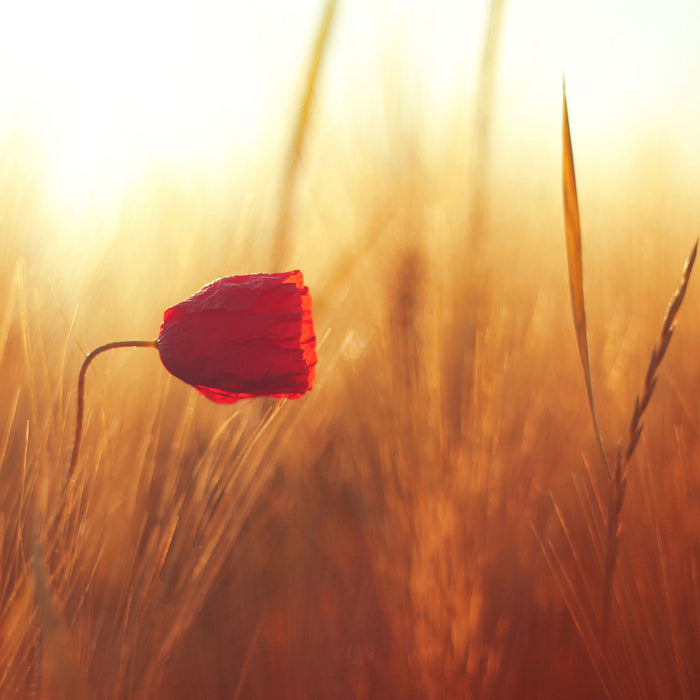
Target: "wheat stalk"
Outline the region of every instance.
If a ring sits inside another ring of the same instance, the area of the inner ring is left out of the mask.
[[[636,397],[625,448],[618,445],[614,469],[610,469],[603,443],[596,413],[590,366],[583,285],[581,231],[575,174],[565,89],[563,92],[563,194],[569,278],[573,317],[579,352],[585,379],[589,406],[599,447],[609,480],[609,493],[606,526],[602,605],[602,630],[603,644],[607,638],[614,571],[616,566],[621,515],[626,486],[627,467],[641,436],[644,425],[642,419],[657,382],[657,372],[672,338],[676,318],[685,295],[697,252],[698,241],[695,243],[685,263],[680,283],[666,310],[659,339],[652,350],[641,394]]]
[[[627,468],[640,438],[644,425],[642,418],[651,398],[657,383],[657,373],[672,337],[677,315],[685,295],[697,252],[698,241],[696,241],[685,263],[680,283],[669,303],[664,317],[659,340],[653,347],[645,376],[642,392],[636,397],[628,432],[627,443],[624,449],[618,444],[614,471],[610,476],[610,489],[607,515],[602,618],[603,639],[607,638],[612,590],[612,582],[616,564],[620,526],[620,516],[626,488]]]

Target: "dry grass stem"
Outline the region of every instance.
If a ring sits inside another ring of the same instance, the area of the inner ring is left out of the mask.
[[[685,295],[697,252],[698,241],[696,241],[684,265],[680,283],[669,303],[665,314],[659,339],[652,350],[645,377],[642,392],[636,397],[629,428],[626,446],[617,448],[615,468],[610,478],[610,488],[607,515],[602,610],[602,623],[603,639],[607,638],[609,623],[613,578],[617,559],[621,514],[625,494],[627,477],[627,467],[641,436],[644,425],[642,418],[651,398],[657,383],[657,373],[672,337],[677,315]]]
[[[290,250],[289,216],[293,200],[298,171],[308,133],[310,119],[313,108],[315,90],[322,61],[327,45],[328,35],[336,5],[336,0],[327,0],[323,16],[320,23],[305,83],[303,97],[299,106],[287,160],[278,207],[277,218],[274,230],[274,241],[272,261],[272,269],[276,271],[282,269],[286,263]]]
[[[39,541],[38,520],[33,535],[33,549],[32,566],[38,619],[41,631],[42,649],[43,684],[51,697],[57,700],[87,700],[91,697],[87,687],[83,672],[79,664],[77,649],[53,595],[49,575],[40,541]]]
[[[577,192],[566,97],[564,90],[563,101],[563,190],[569,278],[573,315],[580,357],[584,373],[590,409],[600,450],[608,475],[609,489],[605,528],[601,628],[604,645],[608,635],[613,580],[617,559],[621,513],[626,489],[627,467],[642,434],[643,426],[642,418],[656,386],[658,369],[669,345],[677,315],[684,298],[697,251],[697,240],[684,266],[681,281],[666,310],[659,339],[652,351],[645,377],[643,391],[636,397],[625,447],[618,446],[613,470],[610,469],[596,415],[590,367],[583,285],[581,231]]]
[[[478,99],[476,106],[474,143],[475,147],[471,180],[470,227],[468,238],[470,244],[469,248],[472,253],[477,253],[483,238],[489,203],[488,184],[489,174],[493,99],[496,86],[496,77],[506,3],[502,0],[491,0],[486,37],[478,78],[479,82],[477,91]]]
[[[585,302],[583,283],[581,230],[576,182],[566,96],[564,89],[563,94],[563,179],[563,193],[569,281],[573,316],[579,352],[584,374],[589,405],[596,435],[603,462],[609,477],[611,473],[598,422],[595,405],[591,374],[587,333]]]

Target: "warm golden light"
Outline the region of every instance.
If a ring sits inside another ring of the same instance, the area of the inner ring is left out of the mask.
[[[0,3],[0,618],[0,698],[463,698],[700,698],[700,361],[700,271],[691,272],[700,220],[698,0],[619,2],[612,0],[435,0],[124,0],[6,0]],[[562,76],[569,105],[562,115]]]
[[[175,169],[224,167],[232,152],[249,158],[259,143],[273,102],[270,92],[276,85],[277,58],[261,54],[260,37],[276,41],[282,56],[289,51],[289,38],[308,35],[313,26],[313,12],[302,12],[281,36],[281,27],[268,20],[261,5],[215,2],[175,4],[164,2],[125,2],[117,9],[97,3],[74,1],[66,3],[17,3],[4,12],[0,74],[2,101],[0,128],[26,130],[34,138],[45,161],[48,188],[55,203],[70,208],[120,193],[152,163],[169,164]],[[265,37],[265,25],[273,27],[274,37]]]
[[[29,131],[44,158],[48,191],[56,207],[69,209],[116,197],[154,161],[176,169],[233,170],[254,162],[262,147],[284,138],[286,114],[297,90],[322,3],[308,0],[290,5],[272,0],[254,4],[211,1],[201,3],[125,2],[116,10],[99,3],[74,0],[67,3],[13,3],[3,10],[0,49],[0,130],[21,128]],[[695,48],[697,18],[692,2],[676,3],[672,13],[652,4],[637,4],[633,15],[607,4],[568,2],[552,5],[536,0],[527,4],[506,3],[498,55],[496,106],[507,138],[532,141],[537,133],[546,141],[556,118],[561,72],[565,72],[579,140],[586,145],[587,158],[628,145],[652,131],[684,132],[684,151],[700,153],[692,125],[700,110],[694,87],[700,78],[700,65]],[[381,4],[355,2],[340,6],[326,67],[323,89],[329,116],[337,121],[376,114],[382,67],[396,73],[396,89],[428,119],[438,119],[474,99],[489,5],[465,8],[462,4],[409,2]]]

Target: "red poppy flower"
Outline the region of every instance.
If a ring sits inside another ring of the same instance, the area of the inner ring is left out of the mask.
[[[157,343],[162,362],[169,372],[197,389],[211,400],[221,403],[231,403],[241,399],[257,396],[272,396],[278,398],[299,398],[312,387],[317,359],[312,314],[312,301],[301,272],[297,270],[291,272],[234,276],[214,281],[186,300],[166,310]]]

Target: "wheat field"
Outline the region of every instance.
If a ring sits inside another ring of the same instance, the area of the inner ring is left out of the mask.
[[[243,181],[153,167],[114,210],[85,211],[68,237],[45,201],[41,171],[27,144],[15,135],[0,146],[0,698],[695,698],[700,696],[700,401],[700,286],[691,277],[627,473],[626,492],[616,525],[615,576],[606,576],[609,483],[592,423],[571,310],[559,152],[544,154],[537,176],[495,147],[487,153],[478,104],[454,115],[455,129],[431,130],[418,113],[394,104],[383,124],[335,130],[321,120],[310,97],[284,124],[293,147],[261,162]],[[613,464],[618,443],[625,445],[636,396],[642,392],[650,354],[700,224],[691,188],[648,159],[649,167],[620,169],[628,178],[611,189],[606,174],[578,173],[591,376],[603,449]],[[315,388],[299,401],[249,400],[229,406],[214,405],[166,373],[153,349],[118,349],[96,359],[87,376],[83,443],[61,518],[53,519],[73,445],[77,373],[86,352],[107,341],[156,338],[164,310],[214,278],[272,268],[301,268],[313,296],[319,359]],[[326,35],[322,26],[310,65],[321,66]],[[476,114],[476,129],[456,128],[465,114]],[[570,112],[573,148],[576,155],[576,113]],[[311,68],[305,84],[312,96],[316,75]]]

